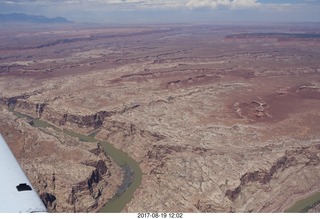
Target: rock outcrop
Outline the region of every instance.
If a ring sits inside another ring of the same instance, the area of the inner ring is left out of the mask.
[[[68,136],[51,128],[36,128],[31,125],[24,119],[20,119],[2,107],[0,115],[0,131],[10,146],[17,159],[50,212],[94,212],[99,210],[116,192],[121,183],[121,170],[103,151],[96,143],[79,142],[79,140]]]
[[[139,162],[143,173],[141,185],[134,194],[134,198],[123,211],[132,212],[282,212],[300,198],[320,190],[320,153],[317,148],[320,143],[320,110],[319,74],[320,46],[317,34],[311,38],[292,32],[297,26],[257,27],[190,26],[183,25],[168,27],[97,28],[85,29],[77,28],[62,32],[50,30],[52,34],[24,32],[23,39],[7,30],[1,33],[5,42],[0,55],[0,105],[14,107],[18,111],[49,122],[61,128],[91,135],[100,140],[107,140]],[[60,134],[48,128],[35,131],[32,122],[18,119],[3,110],[2,119],[7,125],[1,125],[1,132],[11,144],[16,145],[15,153],[46,202],[55,211],[95,211],[103,201],[106,187],[116,194],[120,170],[103,154],[98,144],[83,142]],[[299,33],[316,32],[320,27],[311,24],[307,27],[300,26]],[[130,183],[130,170],[126,169],[125,173]],[[277,34],[264,34],[267,30]],[[17,46],[16,41],[23,41]]]

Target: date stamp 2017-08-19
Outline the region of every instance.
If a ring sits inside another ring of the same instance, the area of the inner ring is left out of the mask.
[[[158,219],[166,218],[171,219],[178,218],[176,219],[183,218],[183,213],[137,213],[137,218],[157,218],[155,219],[160,218]]]

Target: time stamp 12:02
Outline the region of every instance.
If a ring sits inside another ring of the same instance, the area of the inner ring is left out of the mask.
[[[137,218],[160,218],[158,219],[165,218],[172,219],[177,218],[175,219],[183,218],[183,213],[137,213]]]

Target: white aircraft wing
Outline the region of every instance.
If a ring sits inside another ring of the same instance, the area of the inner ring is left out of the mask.
[[[0,133],[0,177],[1,175],[0,184],[0,213],[19,213],[19,212],[23,213],[30,212],[30,213],[37,212],[48,212],[45,206],[23,171],[20,166],[10,149],[3,138]]]

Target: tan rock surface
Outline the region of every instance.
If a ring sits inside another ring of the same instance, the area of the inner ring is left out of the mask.
[[[76,139],[65,135],[50,128],[41,128],[41,130],[32,126],[24,119],[20,119],[2,107],[0,112],[0,131],[15,155],[18,161],[50,212],[90,212],[99,210],[114,194],[121,182],[121,169],[107,157],[102,150],[98,148],[96,143],[88,143],[80,142]]]
[[[118,38],[102,38],[91,41],[82,48],[83,42],[75,42],[58,45],[32,50],[33,54],[44,53],[48,54],[36,63],[13,68],[21,58],[13,58],[9,73],[0,77],[2,104],[9,104],[9,98],[21,96],[13,103],[18,111],[34,115],[61,126],[88,133],[97,130],[97,138],[108,140],[140,162],[144,173],[141,185],[124,211],[129,212],[155,211],[168,212],[176,211],[189,212],[280,212],[292,204],[298,197],[320,189],[320,113],[319,71],[320,45],[318,40],[305,41],[294,39],[287,42],[273,38],[251,39],[229,39],[224,36],[240,31],[262,31],[258,28],[253,30],[225,28],[218,29],[208,26],[181,26],[168,30]],[[62,60],[49,61],[58,50],[63,51]],[[71,68],[72,61],[65,57],[78,57],[79,64]],[[39,104],[45,104],[41,113],[39,115]],[[45,73],[35,72],[38,67]],[[285,32],[288,27],[280,27]],[[51,66],[61,66],[55,69]]]

